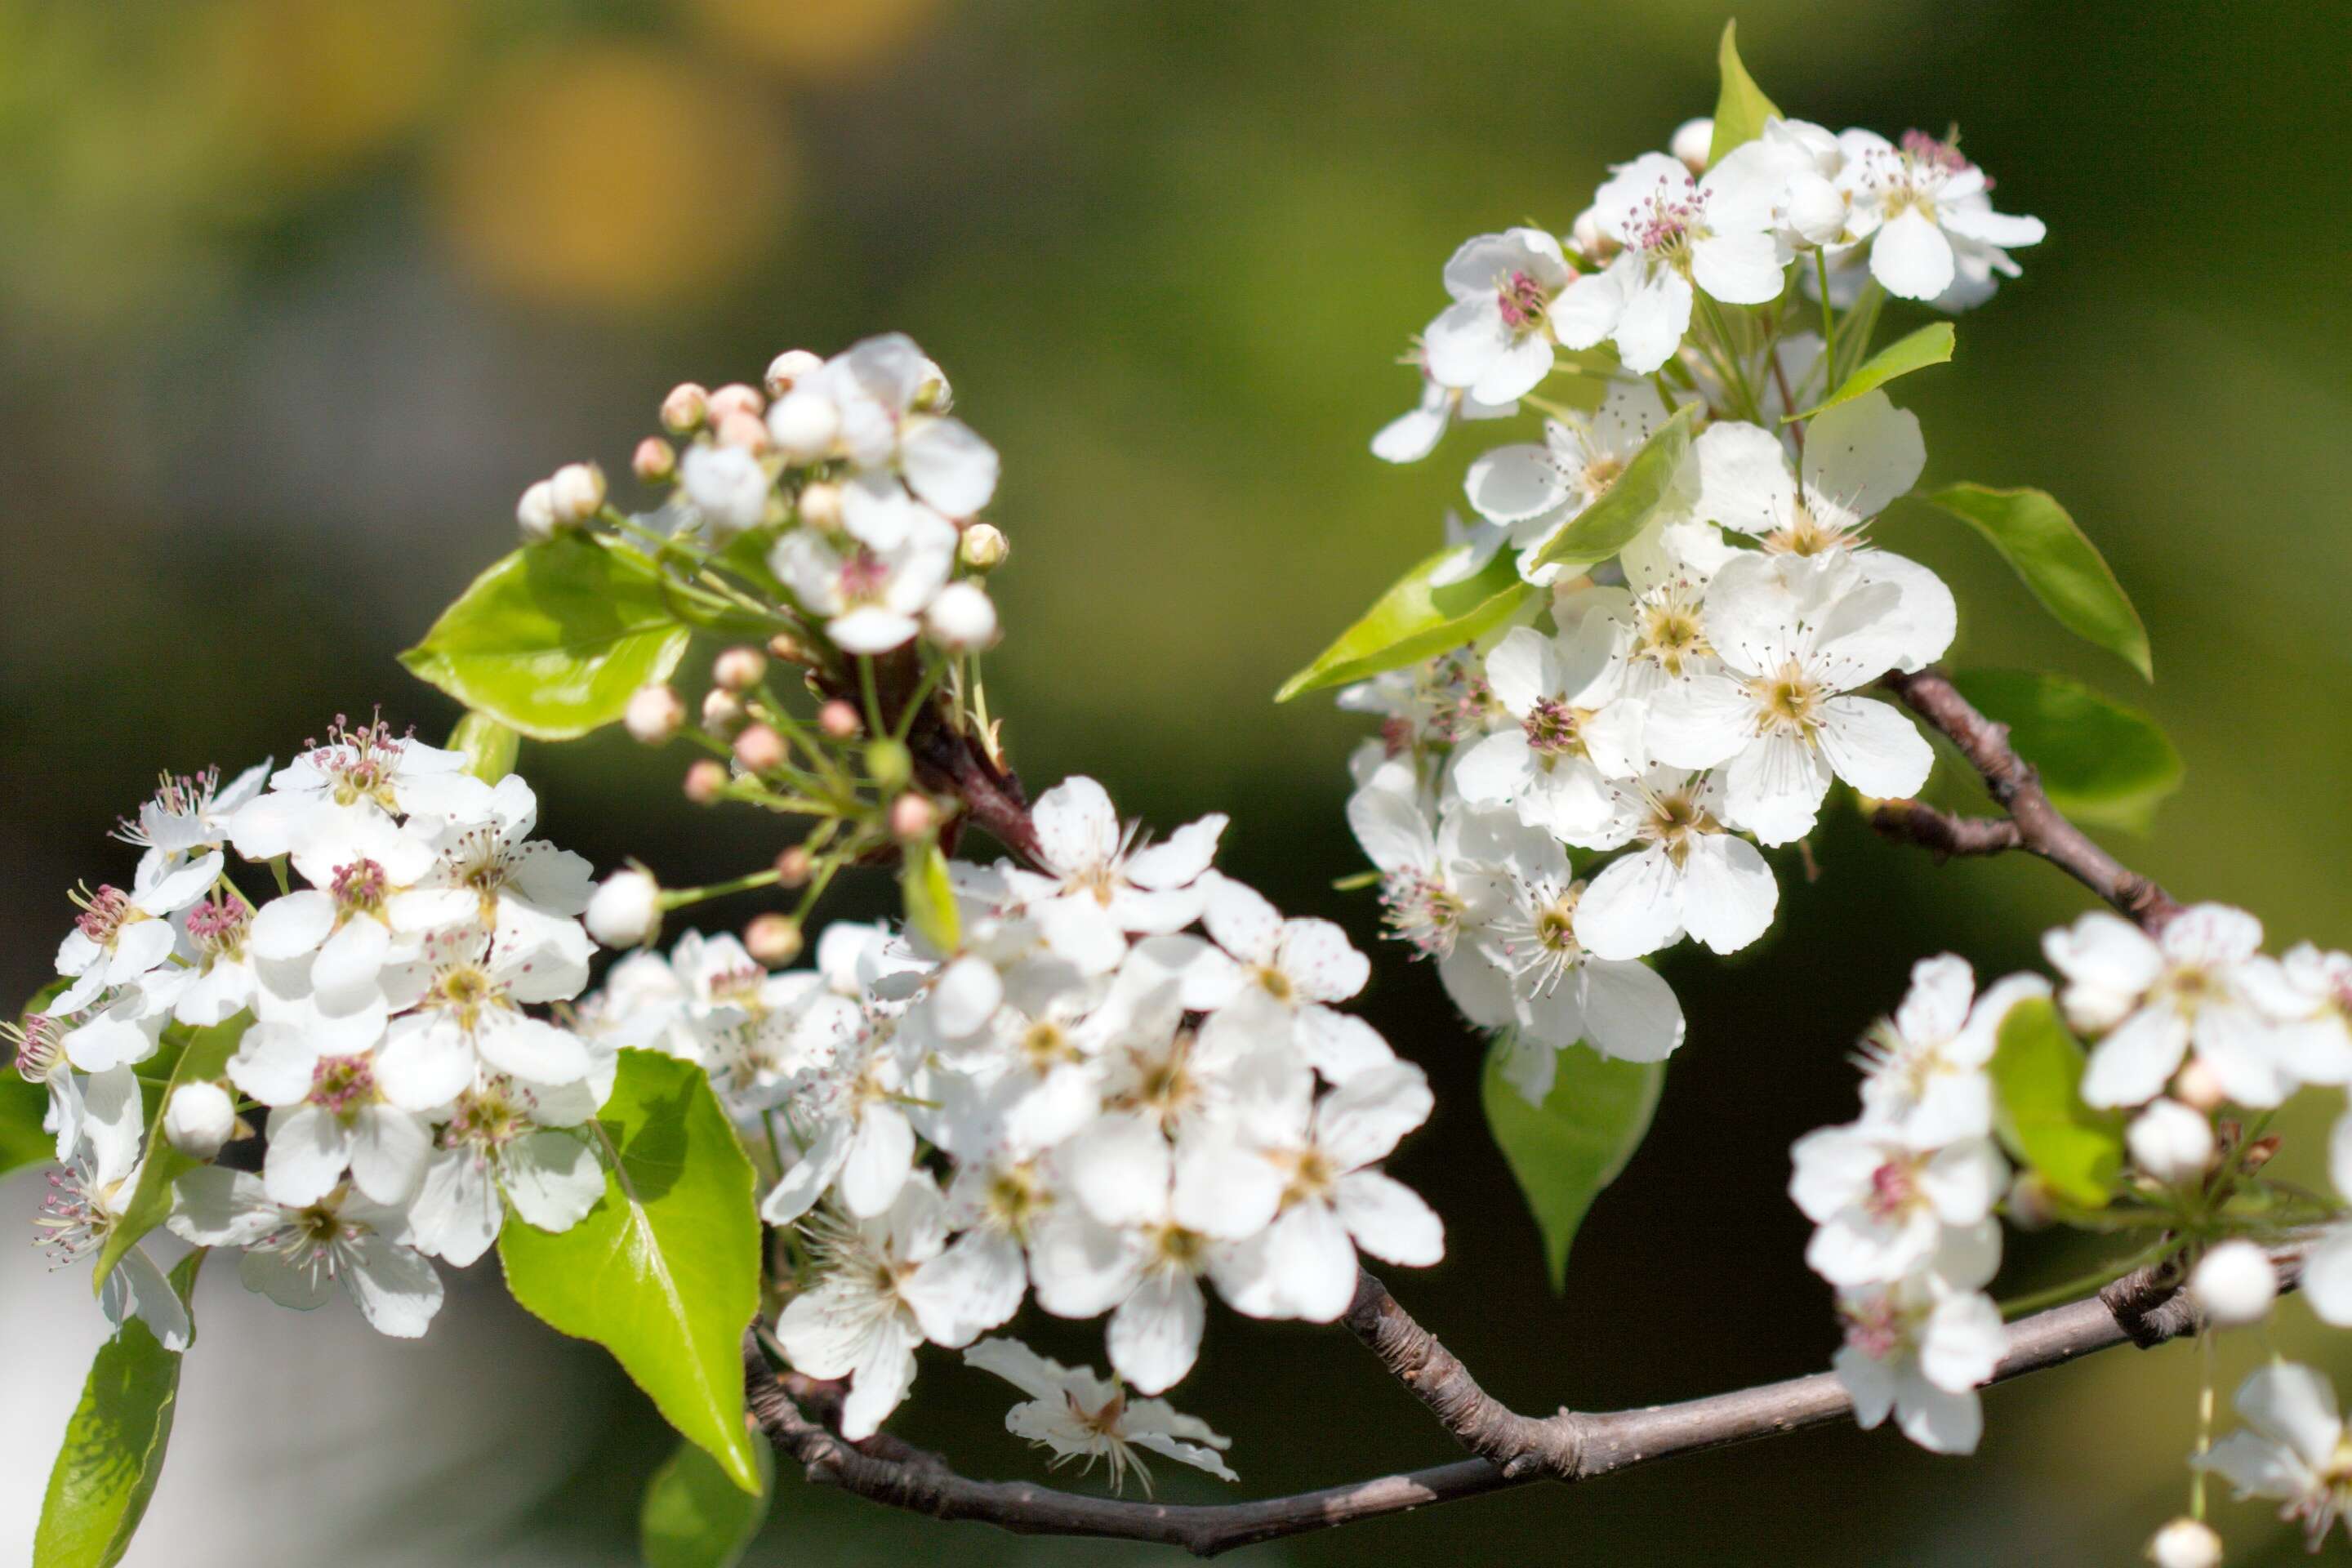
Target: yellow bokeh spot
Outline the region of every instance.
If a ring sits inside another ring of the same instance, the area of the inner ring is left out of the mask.
[[[394,6],[373,0],[238,0],[211,12],[210,75],[236,112],[258,162],[285,174],[313,180],[332,174],[415,124],[440,99],[466,45],[464,11],[456,0],[404,0]]]
[[[760,64],[799,80],[824,81],[857,76],[888,60],[916,38],[939,10],[937,0],[680,0],[682,9],[709,36],[744,52]]]
[[[743,92],[741,83],[687,59],[643,47],[594,43],[517,57],[483,80],[445,149],[436,205],[446,236],[467,266],[494,287],[534,300],[573,305],[628,307],[668,300],[736,275],[757,253],[791,204],[796,160],[777,110]]]

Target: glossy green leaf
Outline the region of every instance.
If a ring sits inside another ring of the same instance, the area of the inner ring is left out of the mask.
[[[1512,1043],[1507,1034],[1490,1048],[1480,1090],[1488,1125],[1530,1207],[1542,1237],[1549,1276],[1555,1292],[1564,1289],[1567,1261],[1574,1236],[1595,1198],[1619,1174],[1647,1132],[1663,1084],[1664,1063],[1639,1064],[1602,1058],[1582,1045],[1559,1052],[1556,1078],[1541,1107],[1531,1105],[1503,1071]]]
[[[2045,492],[2032,489],[2005,489],[1960,483],[1928,494],[1925,499],[1972,525],[1995,546],[2046,609],[2067,629],[2124,659],[2152,681],[2151,657],[2145,626],[2105,561],[2063,508]]]
[[[613,1091],[596,1121],[608,1166],[605,1194],[584,1219],[567,1232],[550,1234],[510,1215],[498,1242],[509,1289],[520,1304],[562,1332],[604,1344],[679,1433],[712,1456],[731,1482],[748,1494],[759,1491],[759,1470],[744,1421],[741,1338],[758,1305],[761,1232],[754,1206],[753,1170],[701,1068],[658,1053],[625,1048]]]
[[[1780,422],[1784,425],[1812,416],[1857,398],[1904,374],[1950,361],[1955,346],[1955,331],[1949,322],[1937,322],[1922,328],[1882,350],[1851,374],[1823,402],[1800,414],[1789,416]]]
[[[1449,546],[1423,561],[1383,594],[1365,616],[1277,690],[1276,702],[1283,702],[1306,692],[1351,682],[1425,659],[1476,639],[1499,627],[1535,598],[1537,591],[1519,578],[1510,552],[1500,552],[1480,573],[1462,581],[1433,588],[1428,578],[1455,552]]]
[[[2085,1106],[2078,1091],[2086,1056],[2049,999],[2031,996],[2015,1004],[2001,1020],[1990,1068],[1996,1096],[1997,1127],[2001,1141],[2019,1162],[2039,1174],[2053,1193],[2077,1205],[2096,1208],[2107,1204],[2123,1163],[2122,1117]]]
[[[218,1025],[193,1031],[171,1069],[167,1085],[152,1102],[147,1141],[147,1155],[140,1170],[140,1179],[119,1221],[110,1228],[98,1254],[93,1273],[92,1290],[98,1290],[123,1255],[168,1216],[173,1201],[173,1184],[181,1174],[203,1163],[181,1153],[163,1134],[163,1121],[171,1093],[183,1084],[220,1079],[251,1020],[249,1013],[242,1012]]]
[[[960,919],[944,853],[935,842],[907,851],[900,879],[905,915],[908,924],[941,952],[954,953],[961,946]]]
[[[534,739],[559,740],[575,737],[618,720],[635,689],[671,673],[691,637],[666,599],[659,574],[642,556],[583,534],[569,532],[515,552],[485,571],[439,618],[419,645],[400,656],[408,669],[477,711]]]
[[[1679,409],[1648,437],[1607,489],[1539,550],[1534,564],[1587,566],[1613,555],[1638,536],[1665,501],[1676,492],[1677,480],[1690,450],[1692,426],[1704,409],[1693,403]]]
[[[641,1559],[646,1568],[735,1568],[755,1540],[767,1515],[773,1489],[773,1463],[771,1447],[763,1442],[753,1446],[761,1487],[755,1496],[741,1491],[709,1456],[693,1443],[681,1443],[650,1479],[640,1514]]]
[[[133,1318],[99,1349],[49,1477],[34,1540],[33,1568],[110,1568],[122,1559],[148,1506],[160,1476],[173,1426],[183,1354],[164,1349],[142,1321]],[[192,1253],[170,1274],[171,1285],[187,1301],[204,1253]]]
[[[454,729],[447,748],[466,756],[466,772],[483,782],[495,784],[514,772],[520,738],[513,729],[481,712],[468,712]]]
[[[1745,68],[1736,47],[1736,20],[1727,21],[1718,49],[1720,86],[1708,158],[1710,167],[1733,149],[1761,135],[1767,120],[1780,117],[1780,111],[1756,84]]]
[[[2179,752],[2159,728],[2143,713],[2114,702],[2076,681],[2051,674],[2005,670],[1977,670],[1954,674],[1954,685],[1976,708],[2010,727],[2011,744],[2036,770],[2053,805],[2078,821],[2145,832],[2151,825],[2158,804],[2180,787],[2186,768]]]

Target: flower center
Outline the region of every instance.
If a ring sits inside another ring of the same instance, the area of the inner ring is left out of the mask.
[[[1060,1024],[1048,1020],[1039,1020],[1032,1023],[1020,1037],[1019,1049],[1032,1070],[1041,1075],[1055,1067],[1080,1060],[1081,1054]]]
[[[381,1098],[373,1078],[372,1063],[365,1056],[321,1058],[314,1065],[311,1086],[306,1100],[346,1121],[363,1107]]]
[[[861,548],[843,562],[838,574],[837,589],[845,606],[877,604],[882,600],[890,580],[890,571],[887,564],[867,549]]]
[[[1881,1164],[1872,1174],[1869,1192],[1863,1205],[1873,1216],[1885,1220],[1897,1219],[1921,1200],[1921,1194],[1915,1169],[1906,1162],[1889,1161]]]
[[[1465,910],[1465,900],[1431,872],[1415,869],[1402,869],[1389,873],[1382,880],[1380,895],[1383,921],[1393,938],[1409,942],[1418,957],[1442,957],[1451,952]]]
[[[80,910],[74,923],[82,935],[100,947],[112,947],[122,926],[147,917],[132,904],[129,894],[111,885],[102,884],[94,894],[77,892],[68,896]]]
[[[1255,972],[1257,983],[1269,997],[1277,1002],[1287,1004],[1296,998],[1296,986],[1291,978],[1280,968],[1270,964],[1258,966]]]
[[[488,1009],[507,1005],[504,989],[476,963],[459,963],[442,970],[424,1005],[439,1007],[452,1014],[461,1027],[470,1031],[476,1027]]]
[[[994,1227],[1016,1237],[1024,1237],[1032,1218],[1050,1204],[1050,1197],[1033,1167],[1025,1163],[999,1169],[990,1176],[983,1207]]]
[[[1571,895],[1548,905],[1538,911],[1534,922],[1536,939],[1544,948],[1555,953],[1572,955],[1581,951],[1573,932],[1574,899]]]
[[[1863,1300],[1847,1303],[1841,1307],[1845,1342],[1874,1360],[1884,1361],[1895,1354],[1911,1336],[1909,1318],[1890,1293],[1881,1292]]]
[[[1581,476],[1583,487],[1590,495],[1596,497],[1614,484],[1623,474],[1627,464],[1622,458],[1614,454],[1602,454],[1594,457],[1584,466]]]
[[[1204,1263],[1208,1247],[1206,1237],[1170,1222],[1154,1227],[1147,1238],[1153,1262],[1164,1268],[1194,1273]]]
[[[1336,1189],[1339,1173],[1320,1149],[1310,1146],[1287,1156],[1290,1168],[1281,1204],[1286,1208],[1301,1202],[1328,1198]]]
[[[186,916],[185,925],[189,939],[208,956],[234,959],[241,957],[244,934],[249,921],[249,912],[242,902],[234,903],[215,898],[193,907]]]
[[[338,922],[359,914],[379,916],[383,913],[390,890],[389,878],[383,867],[373,859],[362,858],[337,868],[329,889],[338,908]]]
[[[1719,825],[1699,805],[1692,790],[1677,790],[1652,797],[1650,804],[1650,819],[1644,831],[1647,838],[1664,847],[1674,866],[1685,866],[1693,843],[1700,837],[1720,831]]]
[[[1793,660],[1776,674],[1756,678],[1747,683],[1747,690],[1758,708],[1758,733],[1789,733],[1810,741],[1817,729],[1824,696],[1821,687]]]
[[[1539,282],[1524,270],[1515,270],[1497,289],[1498,310],[1505,324],[1515,331],[1523,334],[1536,329],[1543,321],[1549,302],[1546,291]]]
[[[460,1097],[444,1131],[443,1144],[446,1148],[469,1147],[482,1154],[493,1152],[522,1135],[530,1126],[526,1108],[527,1095],[510,1094],[499,1086],[468,1091]]]
[[[1530,749],[1545,758],[1554,758],[1562,754],[1581,752],[1580,725],[1591,715],[1585,710],[1574,709],[1557,698],[1544,697],[1536,700],[1522,724]]]

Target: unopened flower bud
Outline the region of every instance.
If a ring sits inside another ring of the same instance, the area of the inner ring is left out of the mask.
[[[925,615],[926,628],[932,639],[941,647],[955,652],[982,648],[994,639],[998,626],[997,615],[987,593],[973,582],[961,581],[946,584],[934,597]]]
[[[1671,138],[1669,150],[1674,156],[1682,162],[1695,177],[1706,172],[1714,135],[1714,121],[1710,118],[1702,117],[1686,121],[1677,128]]]
[[[911,775],[911,754],[903,743],[887,737],[873,740],[865,748],[864,758],[866,773],[875,782],[886,789],[896,789],[904,785]]]
[[[959,554],[963,564],[973,571],[986,573],[1002,564],[1009,553],[1009,543],[1003,532],[993,525],[983,522],[974,522],[964,529],[960,541]]]
[[[560,468],[549,481],[553,510],[560,525],[578,525],[593,518],[603,506],[607,493],[605,479],[600,467],[593,463],[571,463]]]
[[[810,662],[809,651],[790,633],[779,632],[771,637],[767,646],[769,653],[776,658],[788,663],[800,664]]]
[[[2221,1328],[2257,1323],[2269,1314],[2277,1294],[2276,1275],[2272,1262],[2263,1248],[2249,1240],[2232,1239],[2217,1245],[2199,1262],[2191,1275],[2189,1287],[2192,1300],[2209,1321]]]
[[[686,383],[675,386],[664,398],[660,411],[660,420],[665,428],[677,435],[689,434],[700,426],[708,416],[709,394],[698,384]]]
[[[831,455],[841,430],[841,412],[832,398],[813,387],[798,386],[778,400],[768,411],[768,426],[776,445],[789,461],[799,466],[820,461]]]
[[[799,955],[803,946],[803,935],[797,924],[782,913],[769,912],[754,918],[744,929],[742,939],[744,946],[753,958],[764,964],[778,965],[788,963]]]
[[[677,454],[671,444],[660,437],[646,437],[635,448],[632,462],[633,471],[640,480],[649,484],[667,481],[676,476]]]
[[[1617,250],[1618,245],[1601,226],[1597,208],[1589,207],[1578,215],[1572,225],[1570,236],[1574,250],[1589,260],[1598,261],[1606,259]]]
[[[766,407],[766,399],[760,390],[745,384],[726,384],[709,395],[708,418],[715,426],[738,413],[759,417]]]
[[[624,724],[633,738],[646,744],[661,744],[674,736],[683,725],[686,718],[685,705],[676,692],[666,684],[655,683],[640,687],[631,697],[625,711]]]
[[[902,840],[914,840],[925,837],[938,825],[939,814],[929,799],[919,793],[909,791],[898,795],[891,804],[888,815],[888,826],[893,836]]]
[[[713,675],[717,683],[728,690],[740,693],[757,686],[764,677],[767,669],[767,658],[759,648],[740,645],[722,652],[714,663]]]
[[[516,517],[521,537],[526,543],[542,542],[552,538],[560,526],[551,481],[541,479],[531,484],[522,494],[518,504]]]
[[[814,858],[804,845],[793,845],[780,853],[775,861],[779,887],[795,889],[804,886],[814,874]]]
[[[735,447],[755,454],[766,451],[770,445],[769,433],[766,426],[758,416],[733,411],[714,423],[714,432],[717,441],[723,447]]]
[[[2171,1086],[2172,1097],[2197,1110],[2210,1112],[2227,1101],[2227,1091],[2215,1074],[2200,1060],[2193,1058],[2176,1074]]]
[[[598,942],[611,949],[642,945],[658,934],[661,915],[660,889],[654,879],[640,870],[618,869],[595,888],[583,914],[588,931]]]
[[[198,1081],[183,1084],[173,1090],[165,1111],[163,1131],[172,1147],[183,1154],[199,1161],[211,1161],[236,1132],[237,1120],[231,1097],[215,1082]]]
[[[2219,1568],[2224,1560],[2223,1541],[2211,1528],[2200,1521],[2182,1515],[2172,1520],[2157,1531],[2147,1544],[2145,1555],[2158,1568]]]
[[[765,389],[772,399],[781,398],[799,382],[821,370],[824,363],[822,357],[805,349],[794,349],[780,353],[771,362],[764,377]]]
[[[715,687],[704,696],[701,711],[702,726],[707,731],[722,738],[731,737],[745,721],[747,716],[743,703],[735,694],[723,689]]]
[[[688,769],[684,784],[685,796],[695,805],[710,805],[722,798],[730,781],[728,769],[715,759],[705,758],[695,763]]]
[[[2126,1131],[2126,1142],[2133,1159],[2147,1173],[2169,1185],[2187,1184],[2202,1176],[2212,1160],[2216,1143],[2208,1116],[2171,1100],[2158,1099],[2132,1121]]]
[[[786,760],[788,753],[784,739],[774,728],[763,723],[755,723],[743,730],[734,742],[734,757],[745,770],[753,773],[764,773],[780,767]]]
[[[800,520],[809,526],[826,531],[837,531],[841,527],[844,510],[843,492],[839,485],[830,481],[816,481],[803,487],[797,499],[796,505]]]
[[[2019,1229],[2031,1232],[2044,1229],[2054,1222],[2055,1213],[2047,1182],[2037,1173],[2021,1170],[2011,1183],[2006,1197],[2006,1207],[2009,1219]]]
[[[846,701],[837,698],[825,701],[818,711],[817,721],[821,731],[829,738],[838,741],[851,740],[862,731],[862,721],[856,709]]]

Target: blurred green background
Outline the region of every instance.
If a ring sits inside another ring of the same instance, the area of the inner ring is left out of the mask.
[[[1376,463],[1364,443],[1416,390],[1393,358],[1443,301],[1437,268],[1464,236],[1525,220],[1564,230],[1605,171],[1712,106],[1717,1],[1028,5],[1003,0],[117,0],[106,5],[0,3],[0,448],[8,566],[0,632],[0,980],[20,995],[44,977],[72,881],[122,876],[130,855],[102,837],[158,770],[284,756],[341,710],[441,731],[455,715],[393,661],[474,572],[510,546],[514,496],[561,460],[595,456],[617,474],[671,382],[754,380],[772,353],[903,328],[938,357],[1007,466],[994,516],[1014,542],[991,695],[1033,785],[1084,770],[1158,825],[1231,808],[1230,869],[1373,942],[1370,900],[1329,890],[1359,864],[1339,814],[1356,722],[1315,700],[1277,711],[1270,690],[1432,541],[1477,436],[1407,471]],[[2281,940],[2352,941],[2343,772],[2352,759],[2346,290],[2352,217],[2337,134],[2352,30],[2342,7],[1754,2],[1739,11],[1746,59],[1782,107],[1832,125],[1961,127],[2009,209],[2048,221],[2021,280],[1961,324],[1958,362],[1898,389],[1927,426],[1930,478],[2048,487],[2102,545],[2153,628],[2158,684],[2064,637],[1976,542],[1925,510],[1891,517],[1880,538],[1947,573],[1965,606],[1957,661],[2063,668],[2158,717],[2190,763],[2152,839],[2116,847],[2180,893],[2248,904]],[[1950,948],[1999,973],[2085,901],[2055,873],[2017,859],[1941,868],[1876,842],[1846,814],[1817,834],[1818,883],[1785,863],[1781,926],[1731,963],[1683,950],[1664,963],[1692,1019],[1652,1138],[1580,1238],[1564,1300],[1546,1292],[1534,1234],[1476,1111],[1476,1051],[1423,972],[1384,951],[1364,1007],[1438,1082],[1439,1111],[1395,1163],[1448,1218],[1448,1261],[1392,1283],[1498,1394],[1527,1409],[1664,1401],[1824,1366],[1836,1336],[1784,1187],[1790,1140],[1853,1111],[1852,1043],[1920,955]],[[594,1353],[551,1344],[478,1279],[422,1347],[394,1347],[247,1300],[217,1272],[198,1308],[216,1336],[193,1358],[180,1446],[132,1563],[628,1562],[638,1483],[667,1447],[646,1407]],[[1843,1428],[1649,1468],[1587,1489],[1538,1488],[1258,1552],[1250,1562],[2126,1563],[2184,1494],[2191,1361],[2128,1352],[1990,1394],[1983,1452],[1961,1462]],[[1453,1458],[1450,1443],[1339,1330],[1251,1323],[1220,1310],[1181,1402],[1229,1434],[1250,1496]],[[691,810],[675,792],[682,758],[608,740],[525,752],[551,836],[608,865],[631,853],[685,882],[763,861],[763,823]],[[877,1511],[786,1478],[759,1563],[1133,1561],[1139,1549],[1035,1543]],[[71,1310],[51,1379],[10,1378],[6,1537],[20,1540],[95,1324],[71,1285],[10,1266],[6,1313]],[[983,1476],[1037,1473],[999,1424],[1004,1391],[933,1354],[898,1426]],[[2297,1555],[2259,1507],[2222,1507],[2237,1562]],[[2063,1278],[2096,1256],[2017,1238],[2006,1289]],[[239,1469],[258,1398],[293,1436]],[[2291,1305],[2277,1342],[2352,1365]],[[1094,1331],[1046,1325],[1038,1342],[1098,1363]],[[2244,1335],[2223,1347],[2229,1381],[2264,1349]],[[843,913],[883,908],[879,884],[845,894]]]

